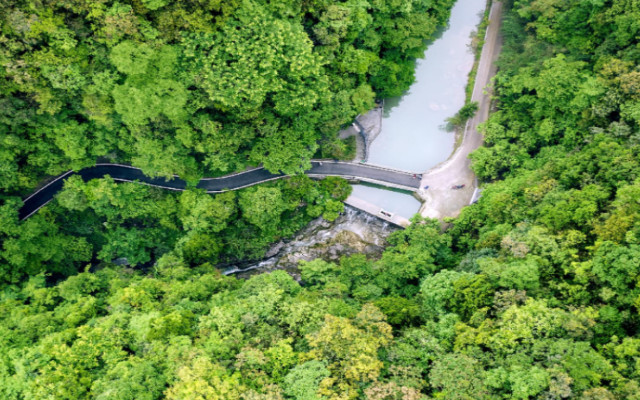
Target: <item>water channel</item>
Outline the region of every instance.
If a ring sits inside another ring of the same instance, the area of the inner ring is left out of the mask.
[[[426,171],[449,157],[454,147],[455,134],[442,129],[446,119],[456,113],[464,104],[467,79],[473,64],[473,55],[470,48],[471,35],[480,21],[486,0],[458,0],[452,10],[449,24],[429,46],[422,59],[416,60],[416,81],[402,97],[385,99],[381,132],[371,145],[368,163],[420,173]],[[330,223],[320,218],[315,220],[299,233],[292,240],[275,245],[264,260],[253,264],[229,268],[225,273],[244,277],[283,268],[298,279],[298,260],[311,260],[317,258],[337,262],[340,256],[358,253],[374,258],[382,252],[387,236],[397,228],[358,210],[346,206],[346,212],[335,221]],[[389,190],[367,185],[353,185],[353,194],[386,210],[410,218],[418,211],[421,203],[407,192]]]
[[[371,144],[368,162],[397,169],[422,173],[448,158],[453,151],[455,138],[453,132],[447,132],[444,126],[447,118],[455,114],[464,104],[468,75],[473,65],[474,57],[470,47],[472,33],[480,22],[485,6],[485,0],[458,0],[452,9],[449,25],[443,29],[441,35],[432,42],[424,53],[424,57],[416,61],[415,77],[416,81],[402,97],[385,99],[381,132]],[[421,203],[410,195],[363,185],[354,185],[353,194],[385,209],[408,218],[417,212]]]

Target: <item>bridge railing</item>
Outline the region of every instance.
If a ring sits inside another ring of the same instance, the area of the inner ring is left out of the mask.
[[[414,172],[401,170],[377,164],[348,161],[342,161],[330,159],[324,159],[320,160],[318,159],[314,159],[310,162],[315,163],[324,162],[337,164],[354,165],[361,166],[367,168],[382,170],[395,173],[407,175],[407,176],[414,175],[418,176],[422,174],[421,172]]]

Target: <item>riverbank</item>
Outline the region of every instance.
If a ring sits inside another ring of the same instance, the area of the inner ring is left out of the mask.
[[[486,33],[471,100],[478,103],[478,110],[475,116],[467,122],[462,143],[449,159],[423,174],[421,189],[418,193],[424,202],[419,212],[423,217],[441,219],[456,217],[464,206],[469,205],[477,188],[477,180],[471,168],[470,153],[482,145],[484,139],[477,129],[478,125],[488,119],[490,109],[492,89],[489,85],[491,79],[497,71],[495,63],[500,52],[502,39],[500,33],[502,13],[502,3],[497,1],[492,4],[489,16],[489,24]],[[465,185],[463,189],[453,190],[452,185]]]
[[[470,46],[473,50],[474,56],[474,62],[471,70],[468,75],[468,81],[465,90],[465,104],[470,103],[475,85],[478,68],[487,33],[487,29],[489,25],[489,18],[492,5],[492,0],[487,0],[485,10],[481,21],[473,37]],[[454,153],[459,148],[464,138],[466,127],[466,123],[465,126],[455,127],[455,132]]]
[[[356,143],[356,155],[351,161],[355,162],[366,161],[368,155],[367,152],[367,145],[373,141],[380,134],[382,127],[383,104],[378,104],[376,107],[364,114],[358,115],[350,126],[340,131],[339,136],[340,139],[345,139],[352,136],[355,137]],[[365,143],[365,138],[360,133],[361,128],[364,132],[368,143]]]
[[[487,30],[490,23],[490,15],[493,3],[493,0],[487,0],[485,9],[482,20],[479,25],[470,45],[474,53],[474,64],[468,76],[468,83],[465,92],[466,97],[465,102],[470,102],[473,94],[473,89],[475,86],[475,81],[482,52],[487,35]]]

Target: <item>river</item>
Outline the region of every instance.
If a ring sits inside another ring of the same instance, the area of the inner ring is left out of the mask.
[[[371,144],[368,163],[420,173],[424,172],[448,158],[454,149],[455,134],[444,129],[445,120],[456,113],[464,104],[468,75],[473,65],[474,57],[470,47],[472,33],[479,23],[486,4],[484,0],[458,0],[452,9],[449,25],[442,29],[440,35],[432,41],[421,59],[416,61],[415,82],[403,96],[385,99],[381,132]],[[224,273],[244,277],[281,268],[298,278],[297,264],[298,260],[310,260],[318,257],[330,261],[337,261],[340,256],[356,253],[363,253],[370,257],[376,257],[383,251],[387,236],[397,229],[368,214],[346,207],[345,213],[332,223],[319,219],[315,220],[288,242],[276,244],[264,260],[242,268],[232,267]],[[353,185],[353,194],[388,211],[410,218],[419,210],[421,203],[409,193],[384,189],[367,185]]]
[[[436,37],[424,53],[424,57],[416,61],[415,81],[408,91],[401,97],[385,99],[381,132],[370,146],[368,163],[419,173],[425,172],[448,158],[454,150],[455,135],[444,128],[447,118],[453,116],[465,103],[465,90],[474,59],[470,46],[472,34],[481,20],[486,5],[485,0],[458,0],[452,9],[449,25],[442,29],[440,36]],[[380,206],[390,212],[409,218],[419,210],[421,203],[411,195],[363,185],[354,185],[354,195]]]

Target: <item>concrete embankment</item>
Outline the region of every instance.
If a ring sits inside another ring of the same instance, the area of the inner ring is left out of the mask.
[[[402,227],[406,227],[410,224],[409,220],[401,216],[387,211],[377,206],[362,199],[352,195],[347,198],[344,203],[348,205],[384,220],[398,226]]]

